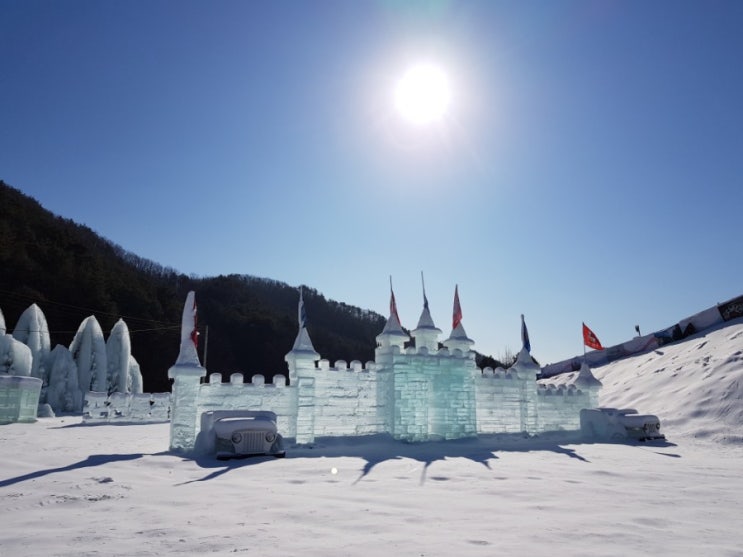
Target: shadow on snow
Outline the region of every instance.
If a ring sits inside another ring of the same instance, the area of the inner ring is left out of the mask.
[[[85,459],[65,466],[43,470],[33,472],[12,478],[0,480],[0,488],[16,484],[22,482],[36,479],[47,475],[85,468],[90,468],[102,466],[110,463],[135,460],[142,458],[144,456],[157,456],[155,455],[146,455],[142,453],[134,454],[112,454],[108,455],[104,454],[94,455],[90,455]],[[158,453],[158,455],[163,455],[168,453]]]
[[[358,458],[365,461],[361,472],[354,484],[363,480],[378,464],[392,460],[411,459],[423,464],[420,483],[425,483],[428,469],[434,462],[457,458],[465,458],[491,469],[491,461],[497,460],[500,454],[510,452],[530,452],[549,451],[586,463],[591,462],[579,454],[576,445],[594,445],[581,438],[580,432],[557,432],[534,437],[517,434],[503,434],[481,435],[476,438],[415,443],[396,441],[387,434],[380,434],[355,437],[320,437],[311,445],[288,446],[285,459],[332,458],[345,457]],[[200,467],[214,470],[202,478],[185,483],[207,481],[237,469],[269,462],[276,459],[271,456],[250,456],[223,461],[209,455],[203,455],[192,458]],[[656,441],[648,444],[629,441],[609,444],[643,447],[671,447],[672,443]],[[658,452],[661,456],[680,457],[675,454]]]

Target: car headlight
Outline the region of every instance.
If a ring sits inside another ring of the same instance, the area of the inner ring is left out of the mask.
[[[272,432],[268,432],[265,437],[266,441],[270,443],[272,443],[276,438],[276,434]]]
[[[241,443],[242,439],[242,434],[239,432],[234,432],[231,437],[232,442],[235,444]]]

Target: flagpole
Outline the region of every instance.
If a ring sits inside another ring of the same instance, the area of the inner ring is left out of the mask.
[[[204,353],[204,362],[203,367],[206,368],[207,364],[208,347],[209,331],[209,327],[210,326],[206,325],[205,332]]]

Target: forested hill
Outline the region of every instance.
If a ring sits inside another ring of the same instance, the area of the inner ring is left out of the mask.
[[[208,372],[264,374],[269,382],[274,374],[287,372],[283,356],[290,350],[297,332],[298,289],[278,281],[242,275],[194,278],[132,254],[86,227],[51,213],[30,197],[0,181],[0,307],[10,334],[22,311],[35,302],[45,314],[51,334],[52,348],[58,343],[68,347],[82,319],[95,314],[106,335],[119,318],[123,318],[131,333],[132,353],[141,365],[145,391],[154,392],[170,390],[166,371],[175,361],[178,352],[182,309],[188,290],[196,291],[201,339],[199,350],[202,358],[208,325]],[[308,329],[316,349],[325,359],[372,360],[376,337],[385,324],[381,315],[327,299],[313,288],[304,288],[304,297],[308,318]]]

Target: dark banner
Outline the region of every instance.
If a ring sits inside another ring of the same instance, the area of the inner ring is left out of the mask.
[[[611,362],[622,358],[628,355],[628,353],[622,345],[616,345],[618,346],[613,346],[606,349],[606,353],[608,361]]]
[[[743,316],[743,296],[730,300],[718,306],[718,309],[723,319],[727,321]]]

